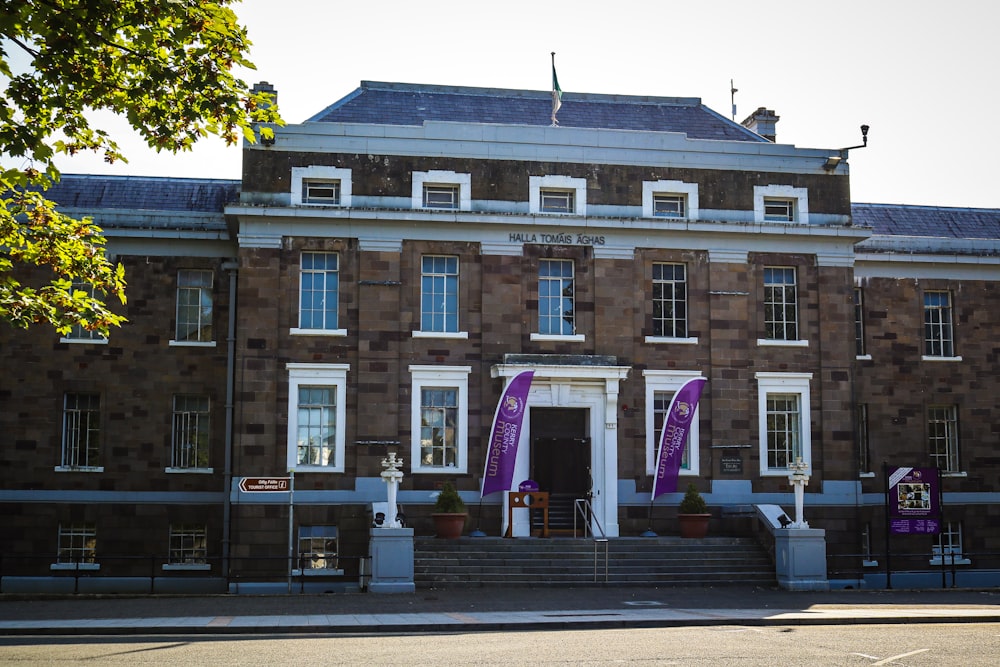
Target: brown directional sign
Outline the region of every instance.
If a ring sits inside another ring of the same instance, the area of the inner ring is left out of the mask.
[[[290,478],[286,477],[247,477],[240,480],[239,487],[242,492],[288,492],[290,489]]]

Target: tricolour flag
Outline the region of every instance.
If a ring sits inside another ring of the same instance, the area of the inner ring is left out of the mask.
[[[512,485],[516,454],[529,391],[532,382],[534,371],[524,371],[515,376],[507,386],[498,404],[491,429],[483,479],[482,497],[495,492],[509,490]]]
[[[556,115],[561,106],[562,91],[559,84],[554,63],[554,55],[553,53],[552,76],[552,112],[551,117],[552,125],[558,125]]]
[[[654,478],[651,502],[661,494],[676,491],[679,471],[684,450],[706,378],[698,377],[686,381],[674,395],[669,405],[660,438]]]

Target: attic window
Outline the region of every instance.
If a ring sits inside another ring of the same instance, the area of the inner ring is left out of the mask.
[[[459,206],[459,186],[451,184],[424,184],[423,193],[423,207],[430,208],[457,209]]]
[[[587,184],[586,179],[557,175],[529,176],[529,213],[534,214],[542,213],[586,215],[586,202]]]
[[[317,180],[309,179],[303,181],[303,188],[302,203],[313,204],[318,204],[339,205],[341,188],[339,180]]]
[[[414,171],[412,175],[411,207],[415,209],[446,209],[467,211],[471,209],[471,174],[440,170]]]
[[[653,199],[653,216],[660,217],[685,218],[686,198],[684,195],[672,194],[654,194]]]
[[[540,192],[540,211],[547,213],[573,213],[575,209],[575,204],[574,191],[570,190],[564,190],[542,189]]]
[[[764,221],[791,222],[795,220],[795,211],[794,200],[786,199],[764,198]]]
[[[754,221],[759,222],[776,222],[808,224],[809,220],[808,189],[786,185],[768,185],[766,186],[754,186]]]
[[[351,207],[352,179],[352,173],[350,169],[339,168],[330,166],[313,165],[306,167],[292,167],[291,174],[290,202],[291,206],[336,206]]]

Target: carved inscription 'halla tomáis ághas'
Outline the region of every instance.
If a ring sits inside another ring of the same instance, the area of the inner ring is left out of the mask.
[[[544,243],[570,245],[605,245],[605,237],[585,234],[581,233],[564,233],[509,233],[509,241],[517,243]]]

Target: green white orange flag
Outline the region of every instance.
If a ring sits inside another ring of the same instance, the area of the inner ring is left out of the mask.
[[[554,63],[554,57],[555,53],[553,51],[552,56],[552,108],[551,121],[553,126],[558,125],[556,115],[561,106],[562,91],[559,84]]]

